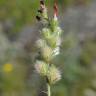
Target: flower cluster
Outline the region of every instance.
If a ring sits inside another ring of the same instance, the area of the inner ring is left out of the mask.
[[[37,46],[40,53],[39,55],[41,55],[38,57],[42,57],[40,59],[36,60],[35,67],[35,68],[37,72],[38,73],[42,76],[48,77],[47,78],[47,83],[52,84],[53,84],[61,79],[61,74],[59,70],[58,71],[58,67],[57,69],[54,64],[51,64],[51,62],[55,56],[59,54],[60,52],[61,36],[62,31],[60,27],[59,27],[57,15],[58,15],[58,9],[56,3],[54,5],[54,17],[51,19],[49,18],[47,13],[47,9],[45,5],[44,0],[40,0],[40,10],[39,8],[38,13],[36,17],[38,21],[41,21],[43,23],[44,27],[41,31],[41,38],[36,41],[36,46]]]

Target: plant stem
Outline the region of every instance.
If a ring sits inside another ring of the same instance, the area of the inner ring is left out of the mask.
[[[47,86],[48,96],[51,96],[50,84],[47,83]]]

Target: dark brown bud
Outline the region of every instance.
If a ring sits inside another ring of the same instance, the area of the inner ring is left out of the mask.
[[[44,0],[41,0],[40,3],[40,4],[44,5]]]
[[[42,19],[38,16],[36,16],[36,19],[39,21]]]
[[[38,10],[39,13],[42,13],[42,10]]]

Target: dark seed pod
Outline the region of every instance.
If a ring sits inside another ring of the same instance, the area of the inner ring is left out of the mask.
[[[36,16],[36,19],[39,21],[42,19],[38,16]]]
[[[44,5],[44,0],[41,0],[40,3],[40,4]]]
[[[39,13],[42,13],[42,10],[38,10]]]

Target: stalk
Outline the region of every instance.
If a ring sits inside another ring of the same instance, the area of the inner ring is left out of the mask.
[[[51,96],[51,87],[49,83],[47,83],[47,90],[48,94],[47,92],[48,96]]]

